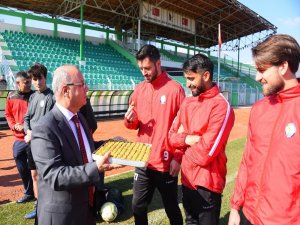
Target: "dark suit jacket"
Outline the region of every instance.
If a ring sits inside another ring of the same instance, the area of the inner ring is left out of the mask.
[[[76,224],[80,225],[95,224],[95,220],[90,216],[88,205],[88,186],[99,182],[99,173],[95,162],[91,163],[83,164],[81,154],[78,145],[68,122],[58,108],[55,105],[52,110],[39,120],[39,124],[33,129],[32,134],[31,147],[34,160],[36,163],[39,176],[38,185],[38,191],[37,224],[44,225],[52,224],[59,225],[67,225]],[[93,141],[87,125],[84,119],[79,113],[79,118],[87,136],[92,152],[94,149]]]

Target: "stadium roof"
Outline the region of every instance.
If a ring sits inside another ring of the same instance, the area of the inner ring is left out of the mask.
[[[221,24],[223,49],[228,50],[235,50],[250,46],[255,43],[275,33],[277,28],[268,21],[236,0],[144,0],[150,4],[168,10],[195,20],[195,34],[177,30],[158,24],[142,20],[141,25],[141,37],[151,39],[162,39],[178,41],[192,46],[196,46],[202,48],[209,48],[218,44],[218,24]],[[129,32],[137,37],[138,20],[140,15],[140,10],[141,0],[46,0],[42,1],[38,0],[20,0],[16,1],[8,0],[1,0],[0,5],[5,6],[12,7],[23,10],[30,10],[37,13],[45,13],[57,17],[61,16],[80,19],[80,5],[84,4],[84,20],[101,24],[106,27],[115,28],[127,32]],[[239,38],[239,44],[236,43]]]

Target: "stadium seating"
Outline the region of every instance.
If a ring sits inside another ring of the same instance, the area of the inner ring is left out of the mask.
[[[134,85],[143,80],[140,72],[136,66],[109,44],[100,44],[96,45],[87,41],[84,42],[84,56],[85,66],[79,66],[79,40],[75,40],[67,38],[59,38],[38,34],[26,33],[11,31],[0,32],[7,44],[9,50],[11,51],[12,57],[16,62],[17,66],[17,70],[27,70],[33,63],[38,62],[42,63],[48,68],[49,74],[47,78],[47,82],[50,87],[53,71],[59,66],[66,64],[71,64],[78,65],[85,77],[86,82],[91,90],[129,90],[133,89]],[[221,62],[219,81],[230,83],[233,88],[239,83],[253,88],[257,88],[257,83],[252,78],[237,76],[235,67],[227,62]],[[183,54],[175,54],[174,52],[161,49],[161,59],[167,61],[179,62],[183,63],[188,57]],[[178,76],[178,73],[168,72],[172,77],[185,87],[185,80],[183,76]],[[210,56],[215,65],[214,76],[213,74],[214,81],[217,81],[217,58]]]
[[[246,87],[247,88],[252,88],[261,90],[261,85],[257,82],[247,73],[243,70],[240,70],[239,75],[237,75],[237,63],[232,61],[221,61],[220,64],[220,70],[219,81],[225,83],[229,83],[230,87],[233,91],[237,91],[238,89],[237,87],[242,85]],[[164,55],[173,61],[183,63],[187,58],[188,57],[183,57],[183,55],[177,55],[171,52],[172,51],[161,50],[162,55]],[[214,68],[213,79],[216,83],[218,79],[218,70],[217,72],[218,64],[218,58],[213,56],[209,56],[213,63],[214,63]],[[183,85],[185,85],[185,79],[182,77],[183,75],[178,76],[178,73],[169,72],[169,73],[172,77],[174,79]],[[242,65],[247,68],[248,71],[253,70],[252,66],[246,65]],[[228,86],[228,84],[224,84],[223,86]]]
[[[74,40],[66,38],[56,38],[38,34],[26,33],[11,31],[0,32],[6,42],[8,47],[12,54],[13,58],[16,62],[19,70],[27,70],[34,62],[39,62],[45,65],[49,71],[49,75],[46,82],[50,85],[52,81],[52,72],[58,67],[64,64],[70,64],[79,65],[79,48],[80,44],[78,40]],[[143,79],[138,69],[128,60],[114,49],[107,44],[102,44],[96,45],[86,41],[84,43],[84,56],[85,66],[80,66],[80,68],[85,77],[90,89],[94,90],[101,89],[121,90],[132,89],[133,82],[138,83]]]

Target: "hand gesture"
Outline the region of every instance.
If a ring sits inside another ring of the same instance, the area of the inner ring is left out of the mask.
[[[109,159],[111,152],[108,152],[106,153],[102,156],[97,158],[96,161],[96,162],[98,169],[99,172],[102,172],[118,168],[124,167],[123,165],[115,164],[111,164],[109,161]]]
[[[125,112],[125,117],[129,123],[134,122],[132,121],[136,118],[136,114],[134,110],[134,101],[132,101],[126,113]]]

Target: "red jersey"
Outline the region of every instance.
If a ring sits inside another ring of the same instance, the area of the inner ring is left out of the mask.
[[[183,154],[181,166],[181,178],[182,184],[191,189],[195,189],[199,186],[209,189],[211,191],[218,193],[222,193],[225,185],[226,173],[226,164],[227,160],[225,152],[226,144],[231,130],[234,124],[234,112],[230,105],[223,95],[220,92],[216,84],[215,86],[196,97],[187,97],[181,106],[177,117],[174,122],[169,135],[172,146],[182,151]],[[199,135],[199,141],[191,146],[185,144],[186,135]],[[185,132],[180,134],[176,133],[181,125],[183,126]]]
[[[34,91],[30,91],[29,93],[23,93],[18,91],[14,91],[9,93],[7,98],[5,112],[5,116],[9,126],[17,140],[24,141],[24,139],[25,133],[14,130],[14,125],[17,123],[24,124],[24,115],[26,114],[28,106],[28,103],[30,95],[34,93]]]
[[[130,129],[138,129],[138,136],[137,141],[144,143],[151,144],[151,151],[148,162],[148,168],[159,171],[165,172],[169,171],[170,162],[174,157],[174,150],[170,145],[168,139],[168,133],[174,119],[185,96],[182,86],[169,78],[166,72],[164,72],[150,83],[144,81],[137,85],[131,97],[130,102],[134,101],[134,111],[136,112],[137,116],[136,120],[131,123],[124,119],[125,126]]]
[[[280,92],[274,95],[264,98],[256,103],[251,110],[248,131],[247,141],[235,184],[234,193],[231,199],[231,208],[237,209],[242,208],[246,217],[252,224],[259,225],[300,225],[300,116],[300,84],[295,87]]]

